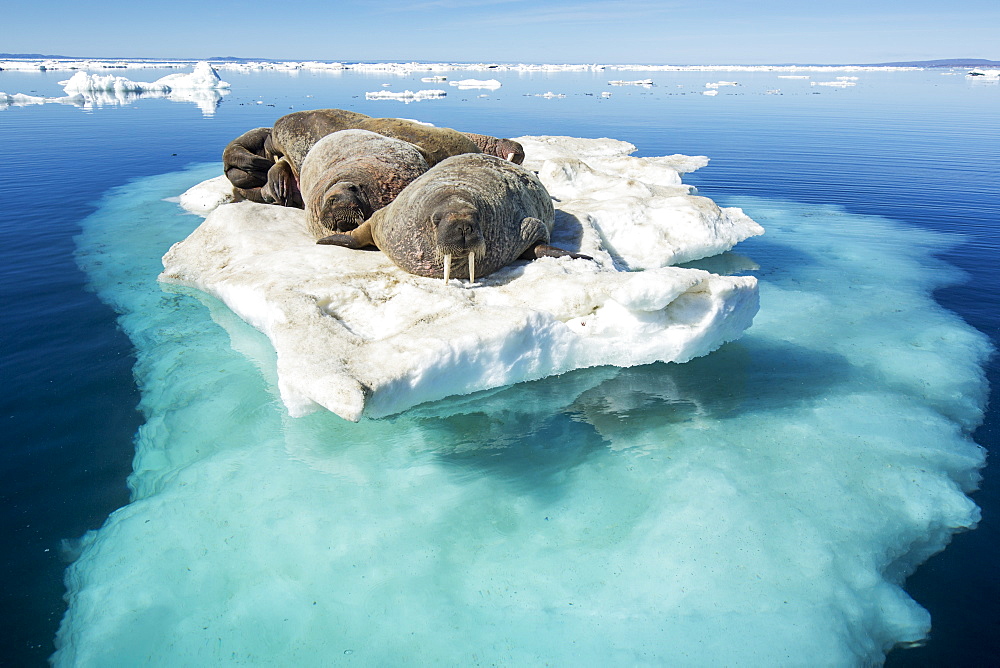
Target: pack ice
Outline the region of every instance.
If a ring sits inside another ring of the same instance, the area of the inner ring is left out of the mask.
[[[243,319],[266,334],[276,349],[279,390],[290,415],[299,416],[323,407],[348,420],[389,415],[424,402],[563,373],[572,369],[605,365],[627,367],[660,361],[682,362],[707,354],[744,333],[759,308],[756,278],[749,276],[726,276],[672,265],[719,254],[764,230],[738,208],[720,208],[681,182],[681,175],[708,164],[707,158],[682,156],[634,157],[635,146],[618,140],[563,137],[519,137],[527,156],[524,166],[536,172],[554,199],[556,218],[552,244],[592,256],[594,260],[551,258],[515,263],[470,285],[464,280],[445,281],[415,276],[398,269],[382,253],[316,245],[302,210],[248,202],[228,203],[230,187],[224,176],[201,183],[180,196],[182,207],[207,217],[195,231],[164,254],[161,281],[192,286],[217,297]]]

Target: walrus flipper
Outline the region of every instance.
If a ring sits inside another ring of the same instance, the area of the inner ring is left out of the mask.
[[[575,259],[593,260],[590,256],[575,253],[549,245],[549,230],[539,218],[527,217],[522,221],[521,236],[528,244],[526,250],[520,255],[520,259],[531,260],[546,257],[569,257]]]
[[[372,224],[370,220],[366,220],[355,229],[347,233],[337,233],[318,239],[316,243],[323,245],[335,245],[345,247],[354,250],[359,250],[368,247],[377,247],[372,235]]]
[[[303,202],[297,180],[288,161],[280,158],[267,172],[267,184],[261,188],[265,200],[279,205],[300,208],[304,208]]]
[[[522,257],[525,259],[536,259],[544,257],[569,257],[573,259],[577,259],[594,260],[591,256],[575,253],[543,243],[539,243],[527,251]]]

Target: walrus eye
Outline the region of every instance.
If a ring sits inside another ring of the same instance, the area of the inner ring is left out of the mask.
[[[439,226],[442,215],[438,212],[436,212],[431,215],[430,220],[432,224],[435,228]]]

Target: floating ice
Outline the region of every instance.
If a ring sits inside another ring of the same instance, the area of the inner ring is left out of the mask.
[[[966,77],[971,79],[990,80],[1000,80],[1000,69],[987,69],[975,68],[968,73]]]
[[[813,86],[840,87],[850,87],[858,85],[855,81],[847,80],[836,80],[834,81],[821,82],[811,81],[809,85]]]
[[[88,74],[84,72],[77,72],[69,80],[61,82],[67,95],[89,96],[98,93],[131,93],[154,92],[169,93],[173,91],[229,89],[230,84],[222,80],[217,73],[208,62],[198,62],[191,73],[177,73],[165,76],[151,83],[134,81],[118,76],[110,75]]]
[[[72,105],[87,109],[95,107],[125,105],[141,98],[165,98],[177,101],[186,101],[196,103],[206,116],[214,114],[222,96],[228,94],[229,83],[222,81],[215,70],[206,62],[198,62],[191,73],[180,73],[168,75],[154,82],[133,81],[125,77],[112,75],[89,74],[84,71],[76,72],[70,79],[60,82],[67,94],[63,97],[42,97],[0,94],[0,109],[13,105],[20,106],[31,104],[56,103]]]
[[[653,86],[653,82],[652,79],[644,79],[642,80],[612,80],[607,83],[613,86],[626,86],[631,85],[644,87],[648,88]]]
[[[215,164],[194,171],[137,180],[110,193],[82,224],[78,257],[98,295],[120,313],[121,326],[136,344],[136,376],[146,422],[137,434],[131,501],[80,542],[66,577],[68,608],[56,640],[55,666],[260,664],[264,665],[472,665],[851,666],[878,665],[894,644],[917,642],[929,632],[930,619],[899,586],[914,567],[979,518],[967,494],[975,487],[984,452],[968,436],[982,418],[988,339],[934,302],[933,291],[962,277],[934,256],[955,242],[952,238],[832,207],[750,198],[736,202],[764,221],[769,233],[742,246],[760,265],[762,310],[741,340],[689,363],[590,369],[418,407],[393,418],[350,423],[323,412],[291,420],[278,400],[275,353],[268,340],[207,294],[155,283],[163,250],[197,224],[164,198],[218,172]],[[726,253],[715,264],[752,267],[753,261]]]
[[[726,81],[720,81],[716,82],[705,83],[705,87],[711,89],[716,89],[721,87],[738,86],[738,82]]]
[[[450,82],[448,83],[452,86],[456,86],[460,89],[484,89],[495,90],[501,87],[501,82],[495,79],[484,80],[472,79],[464,79]]]
[[[418,72],[493,71],[526,73],[541,72],[593,72],[616,71],[647,72],[720,72],[727,71],[750,72],[861,72],[912,71],[924,69],[920,67],[863,66],[739,65],[708,65],[590,64],[477,63],[351,63],[308,61],[251,61],[247,62],[217,62],[211,63],[216,70],[250,71],[269,70],[284,72],[311,71],[326,72],[355,71],[394,74],[403,76]],[[63,59],[0,59],[0,68],[12,70],[65,70],[182,68],[191,66],[193,62],[184,60],[94,60]]]
[[[401,92],[381,91],[366,92],[365,96],[367,100],[391,100],[402,101],[406,103],[417,101],[443,98],[447,96],[447,91],[436,89],[413,91],[407,90]]]
[[[681,185],[679,173],[704,165],[704,157],[633,158],[635,147],[622,141],[522,136],[527,168],[535,169],[558,202],[556,245],[580,249],[597,261],[546,258],[529,263],[518,263],[481,279],[475,289],[463,289],[459,281],[444,282],[410,275],[395,267],[383,254],[316,245],[301,210],[247,203],[218,207],[195,232],[164,256],[163,280],[196,287],[220,298],[241,317],[268,335],[278,352],[280,392],[291,414],[300,416],[320,406],[350,420],[392,414],[419,403],[599,365],[633,366],[658,361],[688,361],[738,337],[750,324],[758,306],[754,277],[727,277],[667,265],[719,253],[763,230],[738,210],[725,211]],[[212,185],[204,184],[182,197],[201,213],[211,201]],[[644,268],[645,272],[628,272],[620,268]]]

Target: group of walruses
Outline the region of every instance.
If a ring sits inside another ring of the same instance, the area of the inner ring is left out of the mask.
[[[224,172],[233,186],[235,199],[303,208],[310,227],[320,243],[358,249],[374,245],[402,269],[416,275],[447,279],[483,277],[518,259],[567,256],[590,259],[549,245],[554,218],[553,200],[534,173],[520,166],[524,159],[523,147],[516,141],[431,126],[403,119],[372,117],[338,108],[294,112],[278,119],[272,128],[255,128],[234,139],[223,151]]]

